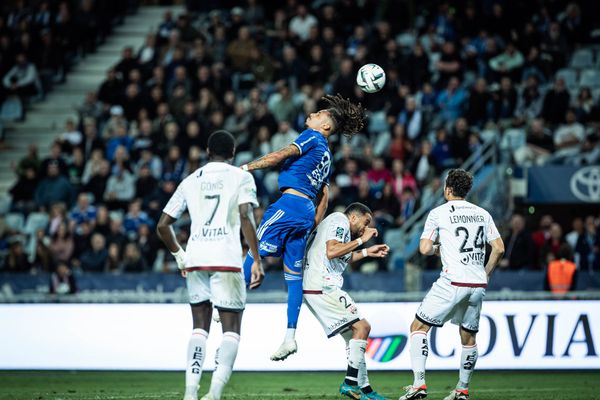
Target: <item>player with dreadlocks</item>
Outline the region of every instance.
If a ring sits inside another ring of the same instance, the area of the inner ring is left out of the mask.
[[[287,331],[284,341],[276,352],[272,355],[271,360],[283,360],[297,351],[295,333],[303,296],[302,287],[302,265],[307,237],[311,229],[320,223],[324,216],[328,205],[328,188],[332,158],[327,139],[336,132],[349,137],[358,133],[363,129],[366,117],[364,108],[349,101],[339,95],[322,97],[328,107],[309,115],[305,122],[306,129],[289,146],[266,155],[241,167],[243,169],[249,171],[277,166],[281,164],[278,183],[282,195],[278,201],[269,206],[257,231],[259,242],[259,255],[248,253],[244,266],[246,282],[250,282],[253,257],[283,257],[284,275],[288,290],[287,313]]]

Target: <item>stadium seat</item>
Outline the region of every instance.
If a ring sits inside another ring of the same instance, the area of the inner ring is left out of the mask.
[[[582,69],[586,68],[590,68],[594,66],[593,57],[593,52],[589,49],[580,49],[574,53],[571,59],[570,66],[573,68]]]
[[[0,216],[4,215],[8,213],[10,209],[11,199],[9,195],[7,194],[0,194]]]
[[[23,232],[24,228],[24,216],[20,213],[8,213],[5,217],[5,222],[7,227],[14,231],[19,233]]]
[[[596,87],[600,87],[600,72],[596,69],[588,69],[581,72],[579,83],[581,86]]]
[[[23,232],[30,235],[34,235],[40,228],[45,230],[49,222],[49,218],[48,214],[39,212],[34,212],[28,215],[23,231]]]
[[[556,78],[562,78],[564,81],[567,87],[573,87],[577,85],[577,71],[572,69],[565,68],[558,71],[556,75]]]

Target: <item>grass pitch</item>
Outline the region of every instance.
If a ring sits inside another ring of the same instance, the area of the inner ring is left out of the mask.
[[[103,372],[33,371],[0,371],[0,400],[115,400],[142,399],[181,400],[183,396],[184,372]],[[471,398],[479,400],[530,399],[552,399],[569,400],[600,399],[600,372],[558,372],[544,371],[530,372],[510,371],[506,372],[476,371],[471,386]],[[247,399],[324,399],[341,399],[336,390],[344,376],[343,372],[306,372],[278,373],[266,372],[260,373],[238,372],[233,374],[222,400]],[[369,375],[373,387],[388,398],[396,400],[401,392],[401,387],[412,382],[412,373],[403,372],[374,372]],[[443,399],[454,386],[458,372],[430,372],[427,377],[430,399]],[[205,373],[202,378],[200,397],[208,390],[210,374]]]

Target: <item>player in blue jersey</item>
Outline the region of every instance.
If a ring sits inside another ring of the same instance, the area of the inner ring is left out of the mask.
[[[327,107],[309,115],[305,123],[306,130],[302,132],[294,142],[279,151],[272,152],[241,167],[249,171],[277,166],[281,164],[278,184],[282,195],[278,201],[269,206],[257,231],[260,256],[283,257],[284,275],[288,290],[287,317],[287,331],[284,341],[271,358],[273,361],[283,360],[297,351],[295,332],[303,296],[302,287],[302,262],[304,255],[307,237],[312,228],[322,221],[326,211],[328,202],[328,188],[332,159],[327,140],[330,135],[337,133],[351,136],[361,131],[366,120],[365,111],[360,104],[356,105],[338,95],[334,96],[327,95],[322,99],[327,103]],[[246,282],[249,282],[254,255],[249,252],[244,264]]]

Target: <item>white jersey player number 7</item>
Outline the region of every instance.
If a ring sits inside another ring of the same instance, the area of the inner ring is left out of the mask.
[[[258,207],[256,195],[256,187],[251,174],[228,164],[211,162],[186,178],[179,186],[163,211],[174,218],[179,218],[185,209],[189,210],[191,221],[190,235],[186,249],[186,268],[197,268],[237,272],[241,271],[242,259],[242,250],[240,234],[239,204],[248,203]]]
[[[484,265],[485,261],[485,244],[501,237],[490,214],[484,209],[464,200],[452,200],[436,208],[429,213],[421,239],[427,239],[440,244],[440,253],[443,269],[441,275],[449,278],[451,282],[479,284],[488,283]]]

